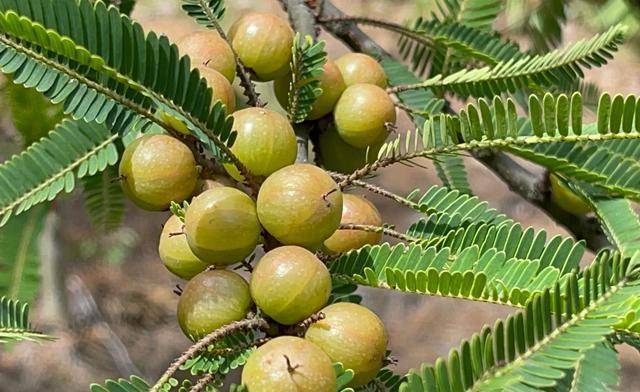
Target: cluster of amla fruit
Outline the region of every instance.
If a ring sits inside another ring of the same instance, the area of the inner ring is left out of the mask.
[[[168,135],[144,135],[128,145],[120,163],[120,173],[125,193],[141,208],[159,211],[193,197],[182,219],[172,215],[165,224],[159,242],[159,254],[165,266],[174,274],[188,281],[178,301],[178,321],[185,335],[195,340],[225,325],[243,318],[257,306],[261,313],[282,326],[297,325],[321,311],[324,317],[310,325],[302,337],[278,336],[260,346],[249,356],[241,378],[251,392],[285,390],[322,392],[335,390],[336,377],[331,363],[340,362],[355,374],[350,386],[364,385],[373,379],[382,366],[387,346],[387,335],[381,320],[365,307],[350,303],[327,304],[331,293],[331,277],[327,268],[313,251],[336,254],[379,242],[381,233],[338,229],[341,223],[379,226],[383,223],[376,207],[364,198],[343,192],[328,173],[312,164],[296,164],[296,139],[291,125],[282,114],[263,108],[247,108],[233,113],[233,129],[238,134],[231,150],[252,174],[264,179],[255,200],[240,189],[229,178],[202,179],[192,152],[183,142]],[[320,80],[324,92],[315,103],[309,119],[316,119],[334,112],[335,127],[325,132],[320,141],[325,166],[346,172],[365,164],[366,150],[383,142],[386,135],[385,123],[395,121],[394,105],[384,90],[386,78],[379,64],[369,56],[349,53],[335,62],[328,60]],[[178,44],[182,52],[188,54],[212,89],[214,101],[221,100],[232,113],[236,100],[231,86],[235,73],[235,53],[258,81],[275,80],[275,89],[282,103],[289,85],[289,64],[294,34],[288,24],[273,15],[254,13],[241,18],[229,29],[228,42],[214,32],[201,32],[189,35]],[[225,267],[244,261],[266,237],[274,238],[278,246],[265,253],[252,271],[250,282]],[[178,132],[188,132],[184,123],[165,114],[161,114]],[[244,179],[235,166],[228,164],[224,166],[230,176],[241,183]]]

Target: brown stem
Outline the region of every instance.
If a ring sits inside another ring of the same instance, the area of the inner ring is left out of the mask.
[[[400,196],[394,193],[382,188],[366,182],[355,179],[350,180],[350,184],[356,186],[363,188],[371,192],[382,196],[390,199],[398,203],[417,210],[419,209],[417,204],[406,198]],[[346,180],[349,176],[338,173],[333,172],[329,172],[332,177],[337,180],[340,181]]]
[[[403,241],[410,242],[420,242],[424,240],[404,234],[389,228],[381,226],[368,225],[360,224],[348,224],[340,224],[339,230],[358,230],[370,232],[381,233],[385,235],[399,239]]]
[[[267,321],[260,317],[255,316],[253,317],[230,323],[212,332],[201,339],[193,345],[174,361],[161,377],[158,380],[150,390],[150,392],[158,392],[162,387],[183,364],[188,360],[207,348],[210,345],[218,341],[228,335],[238,331],[257,329],[266,329],[268,325]]]
[[[216,376],[214,373],[209,373],[204,376],[200,378],[196,384],[188,391],[193,392],[199,392],[205,390],[206,387],[215,380]]]

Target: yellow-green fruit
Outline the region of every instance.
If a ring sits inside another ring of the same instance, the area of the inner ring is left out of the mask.
[[[247,360],[242,373],[242,382],[247,388],[249,392],[334,392],[336,388],[336,376],[330,359],[319,347],[301,338],[290,336],[281,336],[267,342],[252,353]]]
[[[123,154],[119,168],[119,172],[124,193],[138,206],[147,210],[166,210],[172,201],[179,203],[191,196],[195,189],[198,179],[198,172],[193,154],[187,146],[177,139],[166,135],[146,135],[137,139],[127,146]]]
[[[364,148],[386,137],[387,132],[384,123],[395,123],[396,118],[395,107],[389,96],[384,89],[372,84],[356,84],[348,87],[343,93],[334,108],[334,117],[337,131],[344,141],[357,148]]]
[[[166,221],[162,231],[159,242],[159,254],[162,261],[167,269],[179,277],[187,280],[206,269],[208,265],[195,256],[187,243],[186,235],[177,233],[182,233],[183,229],[183,223],[177,216],[173,215]]]
[[[259,81],[269,81],[286,75],[290,69],[289,64],[291,60],[291,51],[294,35],[293,31],[286,21],[274,15],[267,13],[249,13],[234,22],[227,34],[232,47],[244,65],[252,70]]]
[[[224,325],[244,318],[252,305],[248,283],[241,276],[233,272],[225,270],[212,270],[202,272],[191,279],[187,284],[179,299],[177,313],[180,326],[185,335],[193,340],[196,340]]]
[[[321,245],[323,241],[333,234],[339,226],[343,203],[342,194],[339,187],[325,171],[311,164],[295,164],[283,168],[274,173],[265,180],[258,194],[257,203],[258,217],[263,227],[280,242],[286,245],[297,245],[312,249],[316,248]]]
[[[307,119],[312,120],[318,119],[326,115],[332,111],[341,94],[345,90],[346,86],[340,71],[336,65],[332,60],[327,60],[323,68],[324,72],[318,79],[320,82],[320,88],[322,88],[322,94],[316,100],[313,105],[311,110],[308,114]],[[274,91],[280,105],[284,108],[288,108],[288,96],[289,86],[291,82],[291,74],[287,76],[274,81]]]
[[[387,80],[383,67],[373,57],[360,53],[348,53],[336,60],[336,64],[342,75],[347,86],[362,83],[372,84],[384,88],[387,86]]]
[[[188,55],[192,61],[192,67],[201,66],[205,66],[221,73],[229,82],[233,82],[235,76],[236,66],[234,54],[229,44],[214,31],[200,31],[188,35],[182,38],[177,44],[181,55]]]
[[[384,140],[375,143],[368,148],[356,148],[347,143],[342,139],[333,126],[320,133],[319,138],[319,150],[322,163],[322,166],[328,170],[334,171],[346,174],[350,174],[366,165],[375,161],[381,146],[384,142]]]
[[[236,102],[235,93],[230,83],[222,74],[215,70],[202,66],[198,67],[198,68],[202,77],[207,81],[207,85],[211,88],[213,93],[212,98],[212,104],[219,100],[225,105],[228,113],[234,112]]]
[[[574,215],[583,215],[593,211],[590,205],[578,195],[571,190],[568,186],[566,186],[558,176],[550,173],[551,193],[552,201],[562,209]]]
[[[325,315],[324,319],[312,324],[305,334],[305,338],[319,346],[331,358],[332,362],[341,362],[345,368],[353,370],[355,374],[353,379],[349,385],[353,387],[364,385],[373,379],[382,366],[382,362],[385,356],[388,340],[384,326],[380,319],[371,311],[363,306],[351,303],[337,303],[328,306],[320,311]]]
[[[257,218],[255,204],[252,199],[240,190],[229,187],[218,187],[206,191],[195,197],[188,208],[185,215],[185,231],[188,243],[194,254],[207,263],[221,266],[235,263],[241,261],[250,254],[255,248],[259,239],[261,229]]]
[[[220,100],[226,107],[227,113],[232,113],[235,109],[236,101],[235,92],[232,86],[220,72],[202,65],[197,67],[201,77],[205,79],[208,85],[212,90],[212,94],[211,105]],[[159,113],[160,119],[176,131],[187,135],[191,134],[185,122],[172,115],[164,111],[160,110]]]
[[[233,113],[233,130],[237,132],[237,136],[231,150],[247,168],[252,174],[260,176],[267,176],[279,169],[293,163],[296,159],[297,147],[295,134],[293,128],[285,117],[278,113],[268,109],[251,107]],[[229,163],[223,166],[231,176],[239,181],[243,180],[242,176],[233,164]]]
[[[343,194],[343,209],[342,213],[341,224],[354,224],[378,226],[382,226],[382,220],[379,212],[375,206],[369,201],[360,196],[349,194]],[[341,253],[356,249],[368,244],[373,245],[378,244],[383,233],[369,232],[361,230],[349,230],[339,229],[323,243],[325,248],[329,253]]]
[[[282,246],[267,252],[260,260],[253,271],[251,277],[250,287],[253,300],[267,315],[281,324],[290,325],[300,322],[323,307],[326,303],[331,292],[331,277],[325,265],[312,252],[297,246]]]

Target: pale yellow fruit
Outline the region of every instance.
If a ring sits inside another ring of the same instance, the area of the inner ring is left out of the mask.
[[[343,92],[334,109],[334,116],[337,132],[346,143],[358,148],[365,148],[385,138],[387,133],[385,123],[395,124],[396,116],[394,103],[384,89],[372,84],[356,84],[350,86]]]
[[[227,113],[232,113],[235,109],[236,98],[234,90],[229,82],[222,74],[215,70],[202,66],[198,67],[198,68],[202,77],[207,81],[207,85],[212,89],[212,105],[217,101],[221,101],[226,107]]]
[[[257,208],[259,220],[264,228],[279,241],[286,245],[297,245],[311,249],[319,247],[325,239],[332,235],[339,226],[342,210],[342,193],[339,187],[325,171],[311,164],[295,164],[283,168],[269,176],[262,185],[257,198]]]
[[[160,258],[167,269],[179,277],[187,280],[206,269],[208,265],[194,255],[187,242],[186,236],[182,233],[183,227],[183,223],[177,216],[173,215],[165,222],[160,238],[158,249]]]
[[[198,179],[198,172],[193,154],[187,146],[177,139],[170,136],[158,134],[142,136],[129,144],[123,153],[119,168],[119,173],[122,178],[121,182],[124,193],[138,206],[147,210],[166,210],[172,201],[179,203],[191,196],[195,189]]]
[[[229,82],[233,82],[235,77],[236,67],[235,58],[232,50],[228,43],[214,31],[201,31],[189,34],[178,41],[178,47],[181,55],[188,55],[192,61],[192,67],[205,66],[221,73]]]
[[[330,359],[319,347],[301,338],[290,336],[282,336],[271,340],[257,349],[249,356],[242,373],[242,382],[247,388],[249,392],[336,392],[336,376]]]
[[[257,218],[255,204],[249,196],[237,189],[228,187],[217,187],[206,191],[195,197],[188,208],[185,215],[185,231],[188,243],[194,254],[207,263],[222,266],[239,262],[252,253],[258,242],[261,229]]]
[[[260,260],[252,272],[250,286],[252,297],[257,305],[270,317],[281,324],[290,325],[300,322],[316,312],[326,304],[331,292],[331,277],[325,265],[311,252],[301,247],[295,246],[282,246],[267,252]]]
[[[347,86],[362,83],[372,84],[383,88],[387,87],[387,78],[381,65],[373,57],[360,53],[348,53],[336,60],[336,64],[340,71]]]
[[[388,340],[384,326],[380,319],[370,310],[360,305],[351,303],[337,303],[328,306],[321,310],[325,318],[311,325],[305,335],[306,339],[318,345],[330,357],[333,362],[341,362],[346,369],[354,370],[354,377],[349,385],[355,387],[364,385],[373,379],[381,368],[386,352]]]
[[[244,65],[252,70],[259,81],[269,81],[283,76],[289,73],[294,32],[286,21],[272,14],[255,12],[247,14],[235,21],[227,34],[232,47]]]
[[[565,211],[575,215],[583,215],[592,211],[592,207],[581,197],[574,192],[566,185],[562,181],[557,175],[550,173],[551,195],[552,201]]]
[[[351,194],[343,194],[343,209],[342,213],[341,224],[354,224],[367,225],[379,227],[382,225],[382,219],[378,210],[371,202],[359,196]],[[360,248],[368,244],[373,245],[378,244],[382,236],[382,232],[372,232],[361,230],[351,230],[339,229],[330,237],[324,241],[324,247],[330,253],[341,253]]]
[[[178,302],[177,316],[181,328],[187,337],[196,340],[208,334],[218,328],[231,322],[240,320],[245,317],[252,305],[248,284],[241,276],[233,272],[225,270],[212,270],[202,272],[191,279],[187,284]]]
[[[293,163],[296,159],[297,149],[296,139],[294,131],[287,119],[282,115],[269,109],[252,107],[237,111],[233,115],[234,121],[232,129],[237,132],[236,140],[230,149],[254,176],[267,176],[279,169]],[[238,181],[242,181],[243,177],[233,163],[228,163],[223,166],[230,175]]]

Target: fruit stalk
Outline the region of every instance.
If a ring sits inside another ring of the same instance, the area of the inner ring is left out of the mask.
[[[228,324],[212,332],[201,339],[184,352],[181,356],[177,358],[159,379],[150,390],[150,392],[156,392],[160,391],[162,387],[185,362],[204,350],[210,345],[229,335],[234,332],[246,330],[259,329],[266,329],[268,325],[267,321],[263,318],[256,316]]]

